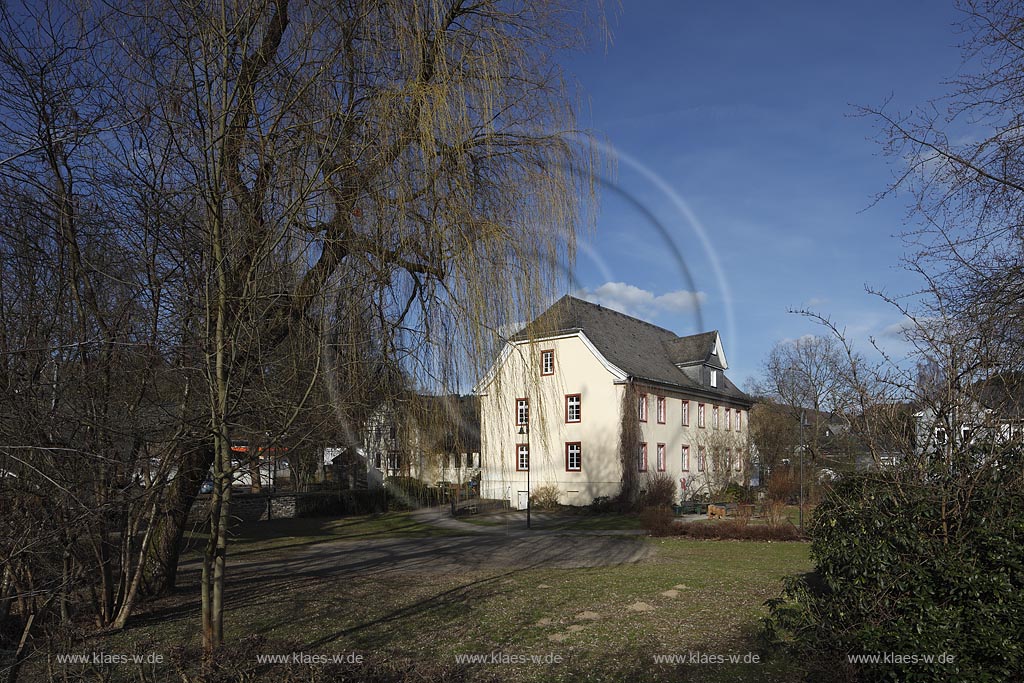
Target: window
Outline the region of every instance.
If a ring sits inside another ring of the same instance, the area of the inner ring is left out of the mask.
[[[640,394],[638,397],[638,417],[640,422],[647,422],[647,394]]]
[[[725,408],[724,414],[725,426],[725,430],[730,430],[732,427],[731,415],[732,415],[730,408]]]
[[[647,443],[646,442],[639,444],[638,455],[638,471],[642,472],[646,472],[648,468],[647,447]]]
[[[541,350],[541,375],[550,375],[554,374],[554,350]]]
[[[575,472],[581,471],[581,442],[568,442],[566,445],[566,471]]]
[[[684,444],[681,449],[681,469],[685,472],[689,471],[690,463],[690,457],[689,446]]]
[[[942,427],[936,427],[934,432],[935,438],[935,442],[940,445],[945,445],[947,438],[946,430]]]
[[[968,425],[962,425],[961,428],[961,442],[964,444],[970,444],[973,433],[972,427]]]
[[[741,431],[742,419],[742,411],[737,409],[736,412],[736,417],[735,421],[736,425],[736,431]]]
[[[657,443],[657,470],[661,472],[665,471],[666,467],[665,456],[665,444],[661,443]]]
[[[706,449],[702,446],[698,446],[698,471],[703,472],[706,468]]]
[[[705,404],[701,403],[698,406],[697,418],[698,422],[698,428],[705,428]]]
[[[682,426],[689,426],[689,400],[682,400],[682,404],[681,408],[682,412],[681,423]]]
[[[529,446],[526,444],[517,444],[517,452],[516,471],[525,471],[529,470],[530,462]]]
[[[717,375],[718,371],[713,368],[710,372],[710,377],[709,381],[711,387],[717,387],[718,382],[717,381]]]
[[[657,399],[657,422],[660,424],[664,424],[666,421],[666,398],[658,395]]]
[[[712,424],[714,429],[719,429],[719,408],[716,404],[713,408]]]
[[[741,453],[738,449],[735,454],[734,469],[738,472],[742,471],[742,462]]]
[[[581,422],[581,394],[570,394],[565,397],[566,404],[565,407],[565,421],[568,423],[576,423]]]
[[[524,426],[529,424],[529,398],[518,398],[516,401],[516,426]]]

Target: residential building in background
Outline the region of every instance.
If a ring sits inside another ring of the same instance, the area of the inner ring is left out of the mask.
[[[721,481],[742,481],[748,474],[747,422],[752,400],[726,377],[728,365],[720,334],[716,331],[681,337],[668,330],[593,303],[566,295],[506,343],[493,367],[475,389],[480,397],[482,470],[481,496],[508,500],[513,508],[524,508],[530,492],[540,486],[557,486],[560,504],[588,505],[596,498],[617,496],[622,488],[624,465],[635,470],[641,491],[648,476],[658,473],[673,478],[679,499],[703,496]],[[635,452],[622,457],[621,439],[624,422],[638,429]]]

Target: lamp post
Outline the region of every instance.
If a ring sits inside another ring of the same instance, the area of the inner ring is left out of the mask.
[[[531,529],[531,487],[530,483],[532,462],[532,455],[530,451],[529,432],[528,425],[522,425],[519,429],[519,434],[526,436],[527,444],[527,494],[528,494],[526,511],[527,513],[527,528]]]
[[[801,410],[800,425],[800,475],[799,512],[799,526],[802,533],[804,526],[804,454],[805,448],[804,429],[806,422],[805,410]]]

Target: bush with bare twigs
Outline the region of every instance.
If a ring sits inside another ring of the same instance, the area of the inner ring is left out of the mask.
[[[546,510],[558,508],[560,491],[557,485],[551,484],[536,487],[530,497],[531,506],[536,509]]]

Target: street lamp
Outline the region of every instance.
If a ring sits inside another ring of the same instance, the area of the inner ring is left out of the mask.
[[[528,425],[522,425],[519,429],[519,435],[526,435],[527,455],[527,495],[528,493],[526,510],[527,514],[527,528],[531,529],[531,487],[530,483],[532,460],[532,455],[530,451],[529,432]]]
[[[805,410],[801,410],[800,425],[800,482],[799,505],[799,526],[802,533],[804,526],[804,457],[805,445],[804,430],[806,423],[806,419]]]

